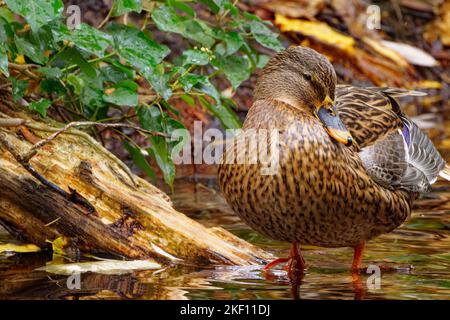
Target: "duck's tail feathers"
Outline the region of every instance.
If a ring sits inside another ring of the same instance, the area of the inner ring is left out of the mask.
[[[444,168],[439,174],[440,176],[448,181],[450,181],[450,165],[448,164],[446,164]]]

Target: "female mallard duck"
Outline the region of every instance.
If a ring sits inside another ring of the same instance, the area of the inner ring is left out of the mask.
[[[301,47],[292,47],[271,58],[257,81],[253,105],[249,111],[243,127],[243,134],[256,131],[251,129],[276,129],[279,133],[278,148],[279,152],[278,169],[274,175],[262,175],[262,162],[244,163],[235,160],[243,153],[247,156],[257,152],[255,145],[246,144],[244,149],[237,143],[230,144],[224,154],[226,161],[219,166],[219,183],[228,203],[237,214],[256,231],[275,239],[292,243],[290,258],[279,259],[267,265],[266,270],[282,262],[288,262],[288,271],[304,270],[305,264],[297,244],[307,244],[326,247],[353,247],[355,251],[352,270],[359,270],[364,242],[374,237],[391,231],[403,223],[410,213],[413,200],[420,194],[428,191],[439,175],[449,180],[450,171],[429,138],[401,111],[395,97],[420,94],[400,89],[380,88],[357,88],[349,85],[337,86],[335,71],[327,59],[312,49]]]

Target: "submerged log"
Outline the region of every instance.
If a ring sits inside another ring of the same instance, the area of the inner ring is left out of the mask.
[[[13,234],[42,248],[58,237],[65,237],[82,252],[96,253],[100,252],[117,255],[130,259],[145,259],[152,258],[164,263],[177,262],[192,264],[233,264],[238,265],[259,264],[270,258],[269,254],[247,243],[221,228],[207,228],[174,209],[168,196],[150,183],[136,176],[130,176],[123,163],[84,132],[71,128],[38,150],[29,163],[31,167],[27,170],[11,153],[25,155],[36,142],[46,138],[63,126],[59,123],[33,119],[25,112],[2,107],[0,114],[2,120],[14,118],[25,119],[27,124],[23,126],[0,127],[1,140],[0,151],[0,222]],[[46,180],[36,179],[36,175],[29,174],[31,168]]]

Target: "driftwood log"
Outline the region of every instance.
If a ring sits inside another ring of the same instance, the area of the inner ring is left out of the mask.
[[[82,252],[114,254],[129,259],[154,259],[163,263],[177,262],[197,265],[212,264],[248,265],[263,263],[270,255],[238,238],[221,228],[207,228],[174,209],[168,196],[145,180],[130,174],[122,162],[84,132],[70,128],[34,153],[29,162],[25,163],[22,155],[26,155],[36,143],[47,138],[63,127],[58,122],[37,119],[11,105],[0,105],[0,136],[0,223],[13,234],[42,248],[48,247],[50,242],[59,237],[65,237]],[[16,123],[12,119],[25,119]]]

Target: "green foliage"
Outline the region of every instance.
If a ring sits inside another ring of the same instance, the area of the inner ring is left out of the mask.
[[[51,103],[52,102],[47,99],[46,99],[43,98],[38,101],[34,101],[30,103],[29,108],[38,112],[42,117],[46,117],[47,113],[47,109],[50,107]]]
[[[2,44],[0,47],[0,72],[7,76],[9,76],[8,63],[8,59],[6,49]]]
[[[142,1],[140,0],[117,0],[113,2],[112,16],[115,17],[120,16],[133,11],[139,13],[142,11]]]
[[[180,99],[190,107],[203,109],[219,119],[224,128],[238,128],[242,125],[234,112],[234,102],[222,96],[216,85],[225,81],[235,90],[257,68],[263,67],[269,57],[259,54],[253,45],[258,44],[277,51],[283,48],[270,24],[249,13],[241,12],[230,0],[154,1],[128,0],[115,0],[107,18],[100,29],[83,23],[72,30],[66,25],[63,14],[63,4],[61,0],[6,0],[0,11],[0,74],[8,78],[11,83],[14,101],[25,98],[30,108],[45,118],[49,110],[61,108],[70,117],[69,121],[84,120],[107,122],[138,122],[143,129],[157,133],[147,135],[147,147],[139,146],[133,139],[133,132],[123,131],[118,132],[124,139],[124,146],[138,166],[151,177],[156,178],[146,156],[150,155],[159,167],[167,184],[173,185],[175,169],[171,156],[173,150],[179,150],[182,142],[170,140],[171,131],[185,127],[178,111],[172,104]],[[124,25],[113,21],[117,17],[131,13],[142,14],[139,24]],[[171,48],[161,43],[161,34],[178,40],[178,48]],[[199,7],[210,12],[211,19],[200,19],[197,15]],[[20,15],[22,19],[15,19],[14,14]]]
[[[40,29],[39,28],[45,25],[49,22],[59,17],[63,10],[63,4],[61,0],[42,0],[38,1],[20,0],[4,0],[11,11],[24,17],[29,24],[32,30],[36,32]]]
[[[28,83],[27,81],[19,80],[13,77],[11,77],[10,80],[12,84],[12,89],[13,99],[16,103],[17,102],[24,96],[25,92],[28,87]]]

